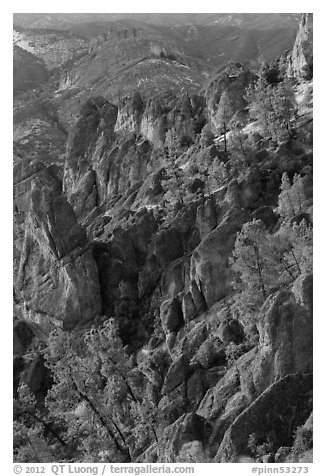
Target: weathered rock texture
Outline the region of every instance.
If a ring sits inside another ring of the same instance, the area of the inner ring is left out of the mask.
[[[311,79],[312,75],[313,53],[312,45],[313,25],[313,13],[304,13],[302,16],[294,46],[289,58],[288,70],[287,72],[289,76],[299,78],[306,78]]]
[[[30,195],[30,207],[25,223],[25,233],[23,249],[21,255],[18,280],[19,293],[27,309],[36,315],[45,324],[61,321],[64,328],[69,329],[95,318],[101,311],[100,293],[97,270],[91,250],[87,244],[85,232],[77,222],[73,210],[61,193],[60,184],[51,174],[45,173],[32,181]]]
[[[286,376],[279,380],[269,387],[247,408],[237,417],[225,434],[215,458],[216,462],[236,462],[240,456],[248,454],[248,440],[250,435],[256,432],[267,435],[273,433],[277,435],[277,445],[284,446],[293,442],[293,429],[304,423],[304,408],[311,397],[312,385],[312,375],[291,374]]]

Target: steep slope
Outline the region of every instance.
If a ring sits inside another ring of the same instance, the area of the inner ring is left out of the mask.
[[[14,81],[13,86],[14,95],[20,92],[23,92],[27,90],[37,88],[48,79],[48,73],[45,64],[32,54],[14,44],[13,59],[13,77]]]
[[[48,71],[50,71],[60,66],[69,60],[71,60],[76,55],[80,56],[88,51],[88,42],[83,38],[64,31],[37,29],[26,29],[19,27],[14,27],[13,38],[14,44],[34,55],[45,64]]]

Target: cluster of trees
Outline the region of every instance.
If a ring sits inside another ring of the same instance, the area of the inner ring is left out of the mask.
[[[185,152],[181,145],[175,130],[170,130],[166,135],[165,146],[163,153],[165,161],[166,175],[165,179],[162,183],[165,193],[165,206],[168,215],[173,214],[186,204],[225,185],[230,178],[240,179],[254,162],[253,158],[256,146],[249,143],[248,134],[243,133],[241,124],[233,119],[235,111],[228,90],[224,90],[214,108],[213,124],[207,124],[202,128],[199,139],[191,148],[200,147],[201,151],[197,155],[193,153],[192,167],[184,170],[179,166],[180,156]],[[274,144],[293,138],[293,122],[296,117],[298,108],[292,83],[281,76],[277,65],[265,65],[261,70],[255,83],[248,86],[245,93],[244,98],[248,107],[249,117],[252,121],[256,121],[260,128],[259,137]],[[216,135],[222,135],[221,144],[216,143]],[[215,148],[214,161],[211,154]],[[196,181],[197,187],[191,184]]]
[[[158,441],[158,433],[166,423],[162,412],[143,388],[145,380],[142,370],[146,364],[142,353],[138,358],[136,363],[134,354],[129,355],[120,338],[116,321],[112,318],[105,321],[101,327],[93,329],[78,337],[59,329],[50,334],[45,356],[47,366],[51,369],[53,384],[47,395],[44,406],[40,405],[25,386],[20,386],[15,403],[15,419],[14,436],[15,460],[23,462],[47,462],[57,460],[69,460],[72,456],[80,461],[105,461],[128,462],[133,461],[136,454],[144,450],[150,442]]]
[[[298,107],[295,97],[294,89],[290,80],[279,77],[279,70],[275,67],[266,65],[262,69],[256,82],[248,86],[244,97],[249,109],[249,116],[253,121],[257,121],[261,128],[261,134],[264,139],[270,139],[276,143],[292,137],[292,122],[296,115]],[[227,133],[234,130],[235,124],[230,123],[232,117],[235,112],[227,90],[222,92],[214,117],[214,125],[217,134],[223,134],[224,150],[225,154],[228,150],[228,146]]]
[[[270,139],[277,143],[285,140],[291,138],[293,134],[291,124],[296,115],[298,109],[292,84],[289,80],[284,80],[275,84],[270,84],[264,75],[261,75],[255,84],[248,87],[246,94],[246,99],[248,103],[250,117],[258,122],[262,130],[263,138]]]
[[[290,285],[302,274],[312,272],[312,225],[308,222],[306,213],[308,204],[304,190],[304,179],[298,175],[294,176],[292,184],[286,173],[282,176],[281,192],[279,196],[277,211],[280,216],[281,223],[278,230],[273,233],[269,232],[262,220],[255,219],[250,222],[244,224],[236,239],[232,261],[232,267],[238,279],[238,286],[241,291],[238,296],[238,305],[250,317],[255,316],[264,302],[271,293]]]

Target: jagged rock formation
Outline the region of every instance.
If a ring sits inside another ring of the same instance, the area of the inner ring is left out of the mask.
[[[277,146],[251,134],[250,152],[240,173],[213,137],[209,144],[202,140],[204,125],[214,126],[218,101],[223,91],[228,90],[235,115],[232,120],[240,129],[248,123],[247,105],[242,98],[245,88],[256,79],[254,73],[239,63],[229,64],[208,79],[200,95],[191,88],[178,94],[165,90],[158,94],[143,84],[129,89],[128,74],[128,93],[115,102],[117,76],[111,85],[102,76],[105,45],[117,46],[117,39],[132,49],[122,53],[119,62],[130,61],[131,50],[141,43],[151,54],[144,61],[139,57],[141,73],[162,62],[167,69],[189,68],[189,63],[181,65],[182,55],[172,58],[173,45],[149,41],[150,31],[119,26],[108,29],[93,41],[91,51],[62,73],[56,98],[46,103],[46,112],[58,129],[64,125],[69,130],[65,151],[60,158],[43,160],[28,154],[16,157],[14,168],[15,313],[14,336],[15,393],[21,381],[27,383],[39,400],[43,400],[52,382],[36,343],[45,348],[49,331],[60,326],[78,339],[82,333],[113,315],[131,365],[139,365],[133,376],[137,386],[164,418],[159,434],[147,436],[131,457],[138,462],[164,462],[193,461],[236,462],[243,456],[256,457],[250,443],[255,435],[262,446],[271,437],[274,445],[272,454],[261,456],[277,462],[292,456],[297,441],[294,432],[299,428],[311,429],[312,353],[312,274],[304,272],[283,289],[276,284],[262,306],[252,314],[236,304],[240,296],[236,274],[230,264],[237,235],[244,224],[255,218],[262,221],[272,237],[283,227],[277,207],[282,173],[304,175],[305,210],[292,216],[288,223],[312,222],[312,181],[311,124],[304,114],[297,122],[297,135]],[[303,70],[309,62],[310,18],[308,13],[303,18],[289,65],[289,75],[304,80]],[[166,191],[169,162],[169,131],[176,132],[173,145],[178,154],[177,164],[185,182],[175,194],[181,191],[182,198],[168,204]],[[222,182],[205,183],[222,169],[230,175]],[[102,77],[87,92],[83,88],[98,73],[99,68]],[[245,44],[247,52],[254,39],[249,35]],[[206,167],[200,176],[198,167],[202,162]],[[219,168],[211,173],[210,165],[215,162]],[[57,106],[67,93],[67,103]],[[82,75],[87,64],[95,65]],[[81,88],[70,96],[69,89]]]
[[[67,146],[67,157],[64,174],[64,191],[78,216],[91,211],[96,207],[125,194],[128,190],[143,200],[143,189],[148,194],[151,187],[148,182],[142,186],[150,172],[152,180],[162,162],[158,148],[164,144],[166,131],[174,126],[180,141],[192,141],[205,123],[203,101],[200,97],[184,95],[177,99],[172,95],[162,102],[151,100],[145,103],[138,92],[125,98],[119,108],[100,97],[88,101],[81,111],[81,116],[70,134]]]
[[[61,193],[60,181],[47,169],[43,169],[32,178],[28,177],[30,183],[28,212],[24,225],[25,229],[23,247],[21,252],[17,282],[17,291],[27,311],[31,311],[32,316],[47,327],[59,322],[63,323],[64,328],[70,329],[81,323],[94,319],[101,311],[100,293],[97,270],[91,251],[87,245],[85,232],[77,222],[73,210]]]
[[[313,13],[306,13],[302,15],[293,49],[288,58],[288,68],[287,73],[290,77],[311,79],[312,75],[313,53],[312,46],[313,24]]]

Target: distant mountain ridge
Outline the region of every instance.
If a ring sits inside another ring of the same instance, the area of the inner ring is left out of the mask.
[[[146,100],[168,91],[178,95],[183,92],[193,94],[206,88],[220,71],[231,62],[238,62],[253,70],[259,69],[263,61],[271,62],[293,47],[297,29],[297,14],[148,14],[14,14],[14,45],[17,52],[15,62],[15,94],[27,93],[26,97],[16,97],[14,126],[18,131],[19,150],[38,150],[41,142],[50,157],[57,150],[60,158],[63,146],[61,140],[79,115],[81,105],[91,96],[102,95],[116,105],[123,96],[131,94],[136,88]],[[55,124],[59,127],[53,128],[53,113],[48,120],[41,106],[41,98],[46,98],[46,112],[51,102],[50,111],[55,110]],[[35,112],[39,107],[41,119],[37,127],[30,128],[35,122]],[[29,110],[33,119],[25,120]],[[33,65],[37,66],[34,74]]]
[[[128,19],[163,25],[177,25],[194,24],[199,25],[218,24],[222,24],[230,26],[240,26],[244,28],[253,28],[266,29],[278,27],[296,27],[300,18],[300,14],[296,13],[195,13],[14,13],[14,23],[23,26],[33,28],[58,28],[69,29],[73,24],[103,21],[112,21]]]

